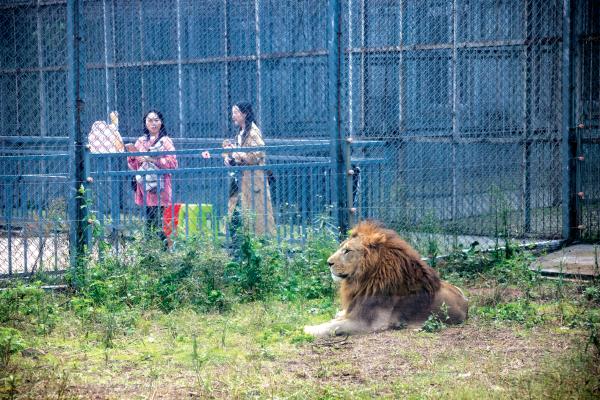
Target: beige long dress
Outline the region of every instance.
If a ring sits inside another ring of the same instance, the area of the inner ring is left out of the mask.
[[[244,170],[241,175],[241,180],[240,191],[229,198],[228,205],[228,212],[231,217],[239,201],[243,219],[245,224],[249,224],[251,231],[258,235],[275,235],[275,224],[273,214],[269,184],[264,170]],[[233,155],[237,165],[265,165],[265,154],[262,150],[255,152],[234,152]],[[259,128],[253,123],[247,136],[244,141],[241,130],[237,137],[237,146],[242,147],[264,146],[265,145]]]

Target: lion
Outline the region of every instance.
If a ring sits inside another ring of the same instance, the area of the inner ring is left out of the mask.
[[[337,314],[335,319],[319,325],[305,327],[304,332],[318,337],[325,336],[360,334],[389,329],[396,329],[408,327],[421,327],[430,315],[434,315],[446,324],[460,324],[466,320],[468,312],[468,301],[460,289],[440,279],[438,273],[421,259],[420,255],[393,230],[387,229],[375,221],[365,221],[358,224],[351,232],[350,236],[328,260],[332,277],[336,281],[341,281],[340,292],[342,311]]]

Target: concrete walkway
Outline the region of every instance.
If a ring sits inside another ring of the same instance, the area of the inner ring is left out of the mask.
[[[600,245],[578,244],[561,249],[540,257],[536,261],[533,265],[535,269],[539,268],[544,275],[553,276],[563,276],[567,278],[590,279],[600,275]]]

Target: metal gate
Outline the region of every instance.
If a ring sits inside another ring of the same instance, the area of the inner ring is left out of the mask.
[[[600,3],[591,1],[578,9],[575,15],[576,42],[575,55],[578,62],[575,69],[575,110],[574,114],[576,151],[576,182],[575,186],[578,229],[583,240],[600,240],[600,234]]]

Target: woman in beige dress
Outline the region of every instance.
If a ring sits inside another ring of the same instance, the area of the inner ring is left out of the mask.
[[[269,184],[264,169],[248,169],[240,172],[230,188],[228,207],[228,213],[234,228],[240,216],[243,222],[249,225],[251,231],[258,235],[274,235],[275,228]],[[260,129],[256,124],[251,104],[246,102],[239,102],[232,107],[232,120],[240,129],[234,144],[226,140],[222,147],[233,149],[239,147],[265,146]],[[256,165],[261,166],[265,165],[265,151],[247,152],[236,151],[231,153],[224,153],[225,164],[229,166],[249,166]]]

